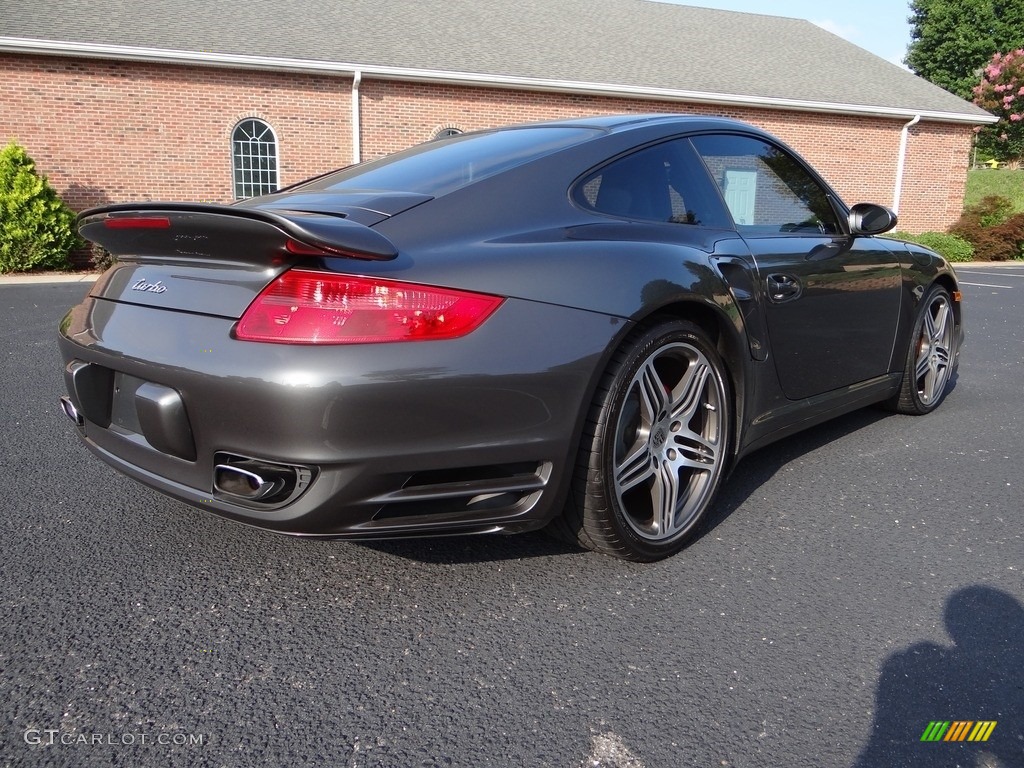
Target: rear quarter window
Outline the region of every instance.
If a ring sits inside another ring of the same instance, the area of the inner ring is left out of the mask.
[[[635,220],[723,228],[731,228],[731,222],[702,164],[685,139],[677,139],[650,146],[613,161],[587,176],[577,184],[573,196],[578,205],[599,213]]]

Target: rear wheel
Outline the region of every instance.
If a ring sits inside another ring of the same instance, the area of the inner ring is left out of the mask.
[[[942,285],[934,285],[922,302],[915,322],[900,392],[890,405],[897,411],[905,414],[920,415],[928,413],[938,407],[944,397],[951,374],[955,355],[956,333],[956,321],[950,294]]]
[[[626,559],[650,562],[677,553],[696,531],[719,486],[726,463],[732,409],[724,364],[712,343],[698,325],[673,319],[634,332],[617,352],[604,375],[594,400],[578,457],[572,499],[563,522],[586,547]]]

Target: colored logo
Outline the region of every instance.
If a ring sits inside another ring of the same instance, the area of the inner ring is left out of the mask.
[[[970,741],[975,742],[984,742],[988,740],[997,725],[997,721],[930,721],[919,741],[926,742],[935,742],[939,741],[956,742]]]

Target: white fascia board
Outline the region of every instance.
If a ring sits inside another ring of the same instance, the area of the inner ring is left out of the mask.
[[[457,83],[472,86],[684,102],[860,116],[910,119],[919,114],[923,120],[979,125],[998,122],[998,117],[988,115],[804,100],[611,84],[569,81],[474,73],[455,72],[288,58],[214,53],[22,38],[0,37],[0,52],[112,59],[185,65],[350,76],[361,71],[362,77],[441,84]]]

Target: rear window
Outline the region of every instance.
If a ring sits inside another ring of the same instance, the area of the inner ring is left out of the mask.
[[[314,180],[295,189],[339,191],[402,191],[437,196],[584,141],[600,132],[593,129],[574,127],[525,127],[482,133],[465,134],[425,143],[380,159],[360,164]]]

